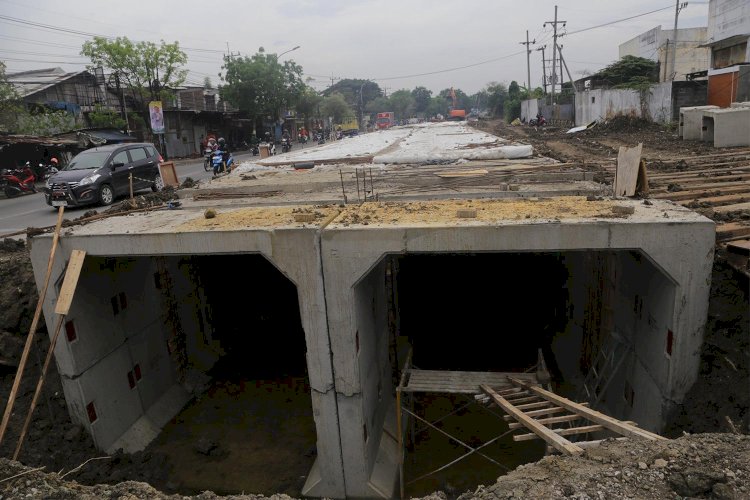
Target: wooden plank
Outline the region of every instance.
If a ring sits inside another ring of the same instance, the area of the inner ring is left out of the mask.
[[[552,414],[568,411],[564,408],[560,407],[554,407],[550,408],[525,412],[526,415],[531,417],[546,416]],[[515,419],[505,414],[503,417],[505,421],[511,421]],[[580,404],[584,406],[589,406],[589,402],[585,402]]]
[[[541,436],[545,441],[563,453],[570,455],[578,455],[584,451],[577,446],[526,415],[493,390],[492,388],[486,385],[482,385],[482,390],[487,394],[505,411],[530,430]]]
[[[649,177],[647,172],[645,160],[641,159],[639,166],[637,175],[636,188],[636,192],[646,195],[650,192],[649,182]]]
[[[21,356],[5,410],[0,427],[0,443],[2,443],[15,402],[25,367],[33,341],[33,338],[36,331],[49,284],[56,251],[63,219],[64,207],[59,207],[57,220],[54,232],[52,246],[48,260],[44,283],[39,293],[37,304],[32,321]]]
[[[515,406],[519,407],[518,406],[525,403],[537,402],[541,402],[541,398],[538,396],[534,395],[531,396],[522,398],[511,399],[505,398]]]
[[[750,164],[741,165],[729,164],[733,166],[719,168],[697,169],[678,171],[653,173],[649,178],[653,181],[666,181],[677,180],[682,178],[700,176],[702,174],[723,175],[727,175],[750,170]],[[711,176],[701,176],[705,178]]]
[[[554,393],[538,387],[529,385],[519,379],[510,378],[518,386],[523,387],[572,412],[584,416],[590,420],[624,436],[642,438],[650,440],[665,440],[667,439],[657,434],[646,431],[625,423],[560,396]]]
[[[573,435],[589,433],[603,430],[604,426],[598,424],[596,425],[592,425],[573,428],[551,429],[554,433],[561,435]],[[513,435],[513,441],[525,441],[529,440],[540,439],[540,436],[534,433],[529,434]]]
[[[615,196],[633,196],[635,193],[642,150],[642,143],[639,143],[637,147],[629,148],[624,146],[620,146],[617,161],[617,167],[615,176],[614,189]]]
[[[548,424],[555,423],[568,422],[584,418],[579,415],[572,414],[570,415],[566,415],[535,420],[541,424]],[[517,422],[513,422],[509,424],[509,429],[516,429],[524,426]]]
[[[750,182],[732,182],[728,183],[718,183],[715,185],[705,184],[700,187],[696,186],[692,189],[683,191],[669,192],[662,192],[650,195],[650,198],[659,199],[668,199],[673,201],[688,200],[710,196],[749,192],[750,190]]]
[[[750,225],[745,225],[734,222],[732,223],[722,224],[716,227],[716,240],[720,242],[725,241],[729,241],[735,239],[742,239],[750,237]]]
[[[474,170],[467,170],[447,171],[435,173],[436,176],[443,178],[473,177],[483,176],[489,173],[489,171],[485,169],[476,169]]]
[[[517,408],[521,410],[540,408],[543,408],[547,406],[554,406],[551,402],[544,400],[546,401],[542,401],[534,403],[530,403],[519,405],[513,405]]]
[[[162,178],[164,185],[167,186],[179,187],[179,182],[175,168],[175,163],[170,161],[168,162],[161,162],[159,165],[159,172]]]
[[[505,394],[502,393],[505,391],[495,391],[497,392],[504,397],[510,401],[515,401],[515,399],[529,396],[530,394],[528,391],[522,390],[518,392],[512,392]]]
[[[61,315],[67,315],[69,311],[78,282],[84,260],[86,255],[85,251],[76,249],[71,252],[62,286],[59,293],[55,309],[55,313]]]
[[[750,240],[746,239],[743,239],[738,241],[734,241],[727,244],[727,247],[729,251],[743,255],[750,255]]]
[[[723,213],[742,210],[750,210],[750,202],[744,202],[746,203],[741,203],[729,205],[719,206],[713,208],[715,212],[719,212]]]
[[[696,201],[714,206],[720,206],[728,204],[741,203],[750,201],[750,191],[737,194],[731,194],[715,196],[699,197],[688,200],[680,200],[676,203],[683,205],[688,205]]]

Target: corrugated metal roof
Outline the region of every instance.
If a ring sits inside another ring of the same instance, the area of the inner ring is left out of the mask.
[[[12,84],[21,97],[26,97],[44,90],[70,78],[86,72],[85,70],[76,72],[69,73],[58,67],[59,68],[50,68],[26,71],[17,73],[7,74],[7,81]]]

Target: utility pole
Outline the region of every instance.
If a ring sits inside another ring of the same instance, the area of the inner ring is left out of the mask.
[[[563,90],[564,78],[563,71],[562,50],[562,45],[558,45],[557,49],[558,49],[559,62],[560,78],[560,93],[562,96]],[[572,79],[571,82],[572,84]]]
[[[542,53],[542,59],[543,79],[543,83],[544,93],[546,96],[547,92],[547,86],[546,65],[545,52],[546,45],[539,47],[535,50],[543,52]]]
[[[558,21],[557,17],[558,7],[556,4],[555,8],[555,12],[554,21],[548,21],[543,24],[543,28],[548,24],[552,24],[553,28],[553,53],[552,64],[551,87],[552,103],[554,104],[555,89],[556,79],[556,60],[557,36],[557,25],[562,24],[564,28],[566,21]]]
[[[575,83],[565,61],[564,60],[562,53],[562,46],[561,44],[558,48],[560,58],[561,62],[564,66],[572,86],[574,94],[578,92],[576,88]],[[562,67],[561,69],[561,75],[562,73]]]
[[[535,39],[530,42],[529,39],[529,33],[527,29],[526,34],[526,42],[518,42],[521,44],[526,46],[527,60],[527,91],[531,93],[530,72],[530,57],[531,51],[528,47],[532,44],[535,44]]]
[[[671,71],[669,75],[669,79],[673,80],[676,74],[675,70],[676,66],[677,49],[678,27],[678,17],[681,10],[686,7],[688,3],[686,2],[681,3],[680,0],[676,0],[675,15],[673,37],[673,54],[671,64]]]

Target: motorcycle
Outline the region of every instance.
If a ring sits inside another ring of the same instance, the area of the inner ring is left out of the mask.
[[[299,135],[298,140],[299,143],[302,144],[306,144],[308,140],[308,136],[306,135]]]
[[[213,166],[212,161],[212,156],[214,151],[210,148],[206,148],[204,151],[204,170],[207,172],[211,170]]]
[[[21,168],[12,170],[4,169],[0,172],[0,186],[8,199],[24,193],[36,193],[37,191],[35,184],[36,177],[28,164]]]
[[[230,152],[225,162],[224,156],[224,152],[218,149],[212,152],[211,160],[213,171],[213,176],[215,177],[223,173],[229,173],[234,167],[234,161]]]
[[[322,145],[320,144],[325,144],[325,138],[323,133],[316,133],[315,139],[316,137],[317,144]]]
[[[529,120],[529,125],[532,126],[545,126],[546,124],[546,120],[543,115],[539,114],[536,118],[531,118],[533,119]]]
[[[282,145],[282,153],[284,153],[289,152],[292,148],[292,144],[290,139],[288,138],[283,138],[281,143]]]

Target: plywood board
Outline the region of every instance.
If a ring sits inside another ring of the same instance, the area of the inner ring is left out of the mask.
[[[61,315],[67,315],[69,311],[75,291],[86,254],[85,250],[73,250],[69,259],[64,280],[59,294],[55,309],[55,313]]]
[[[437,176],[443,178],[466,177],[484,176],[489,173],[487,169],[476,169],[472,170],[468,170],[446,171],[436,173]]]
[[[639,143],[637,147],[631,148],[621,146],[619,149],[614,187],[615,196],[631,196],[635,195],[636,188],[642,151],[642,143]]]
[[[165,186],[179,187],[179,181],[176,172],[174,162],[163,162],[159,164],[159,171]]]

